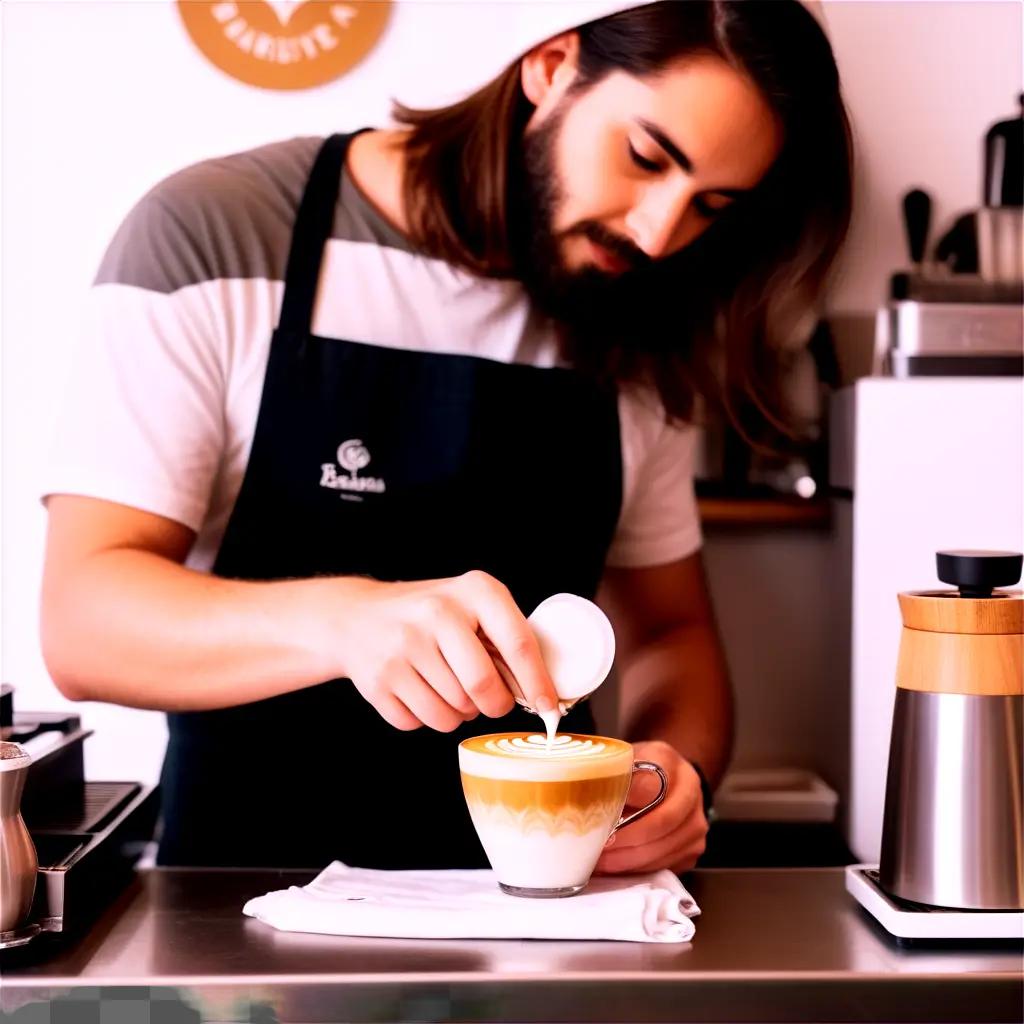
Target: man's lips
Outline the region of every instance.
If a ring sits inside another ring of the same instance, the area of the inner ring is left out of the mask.
[[[616,274],[621,274],[630,268],[629,263],[611,250],[587,238],[591,251],[591,255],[596,265],[604,271]]]

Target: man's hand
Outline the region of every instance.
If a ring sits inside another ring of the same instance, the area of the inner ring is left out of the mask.
[[[541,709],[555,708],[557,696],[533,632],[507,589],[497,580],[482,572],[471,572],[455,578],[409,583],[383,583],[370,580],[346,580],[347,613],[336,641],[343,661],[339,668],[386,721],[402,731],[424,726],[448,732],[480,714],[497,718],[507,713],[514,705],[513,696],[499,674],[489,648],[502,658],[532,706]]]
[[[668,779],[668,789],[664,801],[647,815],[617,832],[608,842],[596,867],[597,872],[614,874],[652,871],[667,868],[677,873],[691,869],[704,850],[708,824],[704,816],[700,782],[695,770],[674,748],[661,741],[633,743],[635,760],[653,761],[663,769]],[[625,815],[656,798],[659,782],[652,773],[642,772],[635,775],[627,798]]]
[[[494,663],[499,657],[532,707],[555,707],[557,695],[531,628],[506,587],[482,571],[434,581],[383,583],[357,576],[257,581],[229,579],[183,566],[196,534],[182,523],[128,506],[75,495],[57,494],[48,499],[49,521],[41,611],[41,641],[49,672],[64,695],[73,700],[97,700],[163,711],[201,711],[250,703],[337,678],[348,678],[385,719],[400,729],[431,728],[448,731],[479,714],[498,717],[513,707],[513,697]]]

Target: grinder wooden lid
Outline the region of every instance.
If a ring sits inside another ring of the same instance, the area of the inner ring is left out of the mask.
[[[1022,556],[1007,552],[957,551],[938,553],[938,575],[944,582],[953,584],[959,589],[900,593],[899,600],[904,625],[897,668],[897,686],[904,690],[967,696],[1011,697],[1024,693],[1024,597],[1021,592],[994,589],[1014,585],[1020,577]]]
[[[955,589],[899,593],[898,598],[904,627],[931,632],[958,634],[1024,634],[1024,595],[1020,590],[1008,591],[995,591],[989,598],[962,598]]]

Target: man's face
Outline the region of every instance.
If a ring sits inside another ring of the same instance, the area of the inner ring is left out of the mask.
[[[523,214],[525,282],[541,305],[553,314],[571,317],[591,302],[609,298],[618,282],[636,278],[649,265],[681,250],[714,224],[715,218],[759,183],[778,155],[782,140],[775,116],[752,83],[717,57],[696,55],[647,80],[616,71],[580,93],[555,90],[537,110],[524,135],[519,200]]]

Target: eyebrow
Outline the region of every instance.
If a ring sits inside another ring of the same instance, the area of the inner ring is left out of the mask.
[[[656,125],[645,119],[637,119],[636,124],[646,132],[668,155],[678,166],[688,173],[693,173],[693,163],[686,153],[669,138],[667,134]],[[732,198],[745,195],[750,190],[742,189],[728,189],[720,188],[708,190],[708,191]]]

